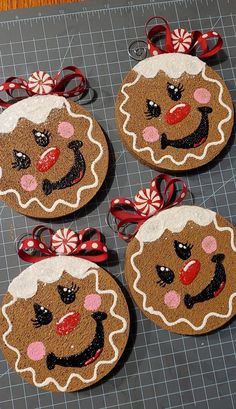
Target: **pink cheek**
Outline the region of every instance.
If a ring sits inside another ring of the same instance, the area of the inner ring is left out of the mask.
[[[203,249],[205,253],[210,254],[216,251],[217,249],[217,243],[216,239],[212,236],[206,236],[202,241],[202,249]]]
[[[197,88],[194,92],[194,99],[199,103],[205,104],[209,102],[211,97],[211,94],[207,89],[203,88]]]
[[[180,296],[176,291],[172,290],[168,292],[167,292],[164,297],[164,303],[171,309],[175,309],[179,306],[180,302]]]
[[[23,175],[20,180],[20,184],[23,189],[30,192],[35,190],[36,189],[38,184],[37,183],[36,179],[33,175],[27,174],[28,175]]]
[[[73,125],[68,122],[64,122],[66,121],[59,123],[57,131],[60,136],[66,139],[67,139],[71,138],[74,134],[74,129]]]
[[[37,341],[28,345],[27,350],[27,355],[30,359],[34,361],[38,361],[42,359],[46,354],[46,349],[43,343],[39,341]]]
[[[143,137],[145,141],[150,142],[155,142],[159,140],[160,139],[160,135],[157,129],[158,128],[156,128],[152,126],[148,126],[150,127],[146,127],[143,131]]]
[[[101,303],[101,297],[97,294],[90,294],[85,297],[84,306],[84,308],[89,311],[95,311],[100,307]]]

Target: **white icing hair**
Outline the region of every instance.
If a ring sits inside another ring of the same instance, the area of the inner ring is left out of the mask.
[[[137,73],[142,75],[146,78],[153,78],[161,71],[165,72],[170,78],[178,78],[184,73],[192,75],[196,75],[203,71],[206,64],[197,57],[192,56],[187,54],[175,53],[171,53],[169,54],[163,54],[150,57],[143,60],[138,63],[133,69]]]
[[[208,209],[203,208],[196,206],[189,206],[185,205],[183,206],[173,207],[169,209],[161,211],[161,212],[147,220],[141,227],[135,237],[140,243],[151,242],[158,240],[167,229],[173,233],[178,233],[182,231],[185,227],[187,223],[191,221],[201,226],[206,226],[215,221],[216,217],[216,213]]]
[[[46,284],[55,282],[59,280],[62,275],[64,271],[68,271],[69,274],[76,278],[81,279],[85,278],[87,274],[88,270],[92,269],[97,271],[99,267],[94,263],[87,260],[70,256],[58,256],[56,257],[50,257],[46,259],[36,263],[28,267],[15,278],[13,280],[9,285],[8,292],[15,298],[22,298],[26,299],[30,298],[36,294],[39,281]]]
[[[5,110],[0,114],[0,133],[9,133],[13,131],[16,127],[19,119],[24,118],[29,120],[34,123],[39,124],[45,122],[50,113],[54,109],[61,109],[65,104],[65,98],[60,96],[54,95],[46,95],[40,96],[41,95],[27,98],[16,103],[12,105]]]

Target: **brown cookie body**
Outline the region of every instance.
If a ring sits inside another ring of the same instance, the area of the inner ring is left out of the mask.
[[[134,300],[147,317],[163,328],[177,333],[193,335],[206,333],[223,325],[236,313],[236,305],[235,301],[236,293],[235,266],[236,260],[235,229],[224,218],[209,210],[194,206],[179,206],[161,212],[144,223],[134,238],[128,245],[125,261],[125,274],[128,285]]]
[[[196,57],[188,55],[172,53],[174,54],[164,54],[148,58],[138,63],[128,74],[124,80],[116,101],[116,120],[118,129],[123,141],[130,152],[136,156],[141,162],[155,169],[170,171],[183,171],[193,169],[206,164],[218,155],[228,142],[233,126],[233,103],[226,85],[221,77],[212,69]]]
[[[95,383],[109,373],[116,364],[123,353],[129,334],[129,314],[127,304],[122,292],[111,275],[95,264],[85,260],[67,256],[61,256],[56,258],[51,258],[32,265],[12,281],[4,298],[0,316],[1,344],[5,357],[12,368],[28,382],[50,391],[73,391],[85,388]]]
[[[109,159],[107,143],[104,134],[95,119],[81,106],[62,97],[52,95],[31,97],[19,102],[8,108],[0,115],[0,136],[1,140],[0,149],[0,168],[1,172],[0,185],[0,199],[5,201],[8,205],[21,213],[34,217],[45,218],[51,218],[63,216],[81,208],[90,201],[100,188],[105,178],[107,172]]]

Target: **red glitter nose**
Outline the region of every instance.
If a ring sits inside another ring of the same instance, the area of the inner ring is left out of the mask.
[[[52,148],[49,148],[41,155],[39,159],[36,163],[36,169],[40,172],[45,172],[49,170],[52,166],[54,166],[58,159],[60,155],[60,151],[59,148],[55,147],[50,147]]]
[[[74,330],[76,328],[80,321],[80,314],[76,312],[69,312],[60,319],[56,324],[56,331],[57,335],[63,336],[68,334]]]
[[[179,276],[179,278],[182,284],[187,285],[192,283],[198,274],[200,270],[201,266],[201,264],[198,260],[192,259],[185,264],[180,271]]]
[[[176,124],[186,118],[188,114],[189,114],[191,110],[191,106],[188,104],[183,102],[179,102],[169,109],[170,110],[166,113],[165,118],[166,122],[170,125]]]

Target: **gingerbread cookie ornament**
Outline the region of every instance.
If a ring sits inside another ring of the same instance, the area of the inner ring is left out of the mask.
[[[236,251],[235,228],[221,216],[210,210],[195,206],[176,206],[176,200],[171,192],[176,180],[172,182],[164,177],[168,187],[166,191],[168,200],[163,200],[158,187],[158,177],[153,180],[149,189],[142,189],[137,195],[134,202],[130,201],[129,210],[125,210],[112,202],[111,206],[112,214],[119,219],[118,228],[122,237],[126,238],[121,228],[131,222],[137,224],[136,233],[130,241],[127,248],[125,260],[125,276],[132,296],[139,307],[149,319],[163,328],[177,333],[194,335],[206,333],[222,326],[236,314],[235,302],[236,292],[235,275]],[[186,185],[177,197],[179,203],[184,197]],[[119,198],[121,207],[123,199]],[[130,218],[130,210],[134,210]]]
[[[110,372],[122,355],[129,335],[129,313],[125,298],[116,282],[109,273],[90,260],[103,261],[107,258],[107,247],[100,237],[100,233],[96,231],[97,237],[94,241],[89,236],[93,230],[87,229],[82,231],[77,234],[69,229],[61,229],[52,236],[51,244],[48,248],[45,242],[35,237],[36,232],[30,237],[22,242],[19,253],[24,259],[36,261],[40,257],[27,255],[27,250],[32,248],[43,253],[42,260],[30,266],[16,277],[11,283],[3,300],[0,318],[1,346],[6,359],[12,368],[23,378],[37,387],[41,387],[49,391],[76,391],[87,387],[97,382]]]
[[[123,82],[116,101],[116,119],[118,129],[123,141],[129,150],[143,163],[153,168],[169,171],[184,171],[196,168],[208,163],[218,155],[226,145],[230,137],[234,119],[232,99],[226,85],[221,77],[200,58],[208,58],[218,52],[222,45],[222,39],[218,33],[210,31],[204,34],[197,32],[189,33],[182,29],[178,29],[171,33],[170,28],[166,20],[162,19],[166,25],[157,25],[147,32],[148,49],[152,56],[138,63],[127,75]],[[165,45],[163,49],[157,46],[153,42],[161,32],[165,32]],[[197,47],[201,47],[201,54],[197,57],[189,54]],[[208,40],[216,37],[217,43],[213,48],[209,49]]]
[[[39,80],[40,71],[37,78],[32,77],[29,81],[20,84],[23,89],[27,87],[28,93],[33,96],[19,101],[7,108],[0,116],[0,167],[1,171],[0,186],[0,199],[19,212],[32,217],[49,218],[63,216],[81,208],[90,201],[100,188],[107,174],[109,154],[106,139],[101,129],[95,119],[84,108],[65,97],[84,93],[86,88],[86,81],[78,69],[74,69],[76,73],[67,75],[59,82],[54,81],[54,85],[48,83],[49,78]],[[73,90],[66,92],[59,91],[67,77],[78,77],[82,83]],[[17,81],[11,79],[4,84],[5,90],[19,89]],[[9,105],[2,101],[3,106]]]

